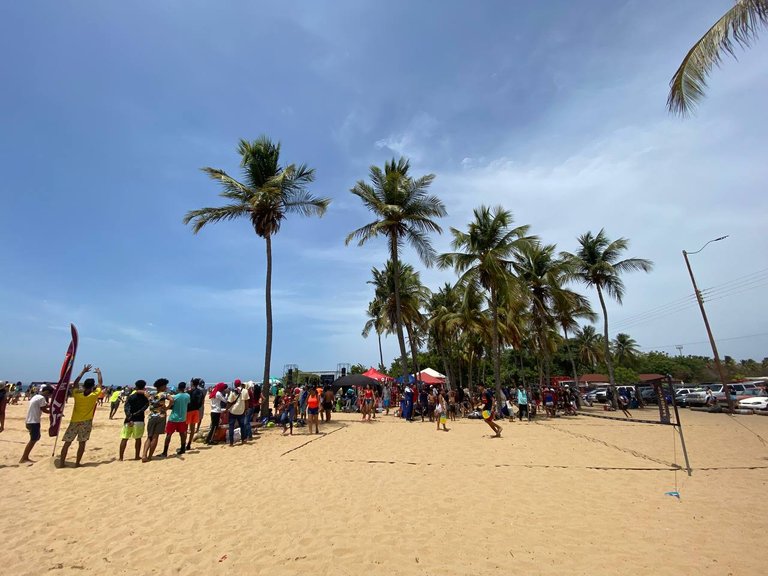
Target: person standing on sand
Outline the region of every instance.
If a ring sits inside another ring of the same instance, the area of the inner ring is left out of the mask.
[[[333,406],[334,396],[332,389],[327,385],[323,393],[322,408],[325,414],[325,421],[330,423],[331,419],[331,414]]]
[[[155,450],[159,439],[159,435],[164,433],[166,424],[167,400],[168,395],[166,391],[168,380],[164,378],[154,381],[154,386],[156,393],[149,401],[150,414],[147,426],[147,440],[144,446],[142,458],[142,462],[147,463],[152,459]]]
[[[111,393],[110,400],[110,412],[109,419],[111,420],[116,414],[121,402],[122,388],[123,387],[119,386]]]
[[[374,402],[374,394],[370,384],[366,384],[364,389],[362,393],[362,420],[366,420],[366,415],[368,420],[370,423]]]
[[[183,455],[186,451],[187,426],[186,422],[190,396],[186,391],[186,382],[180,382],[177,386],[177,390],[175,394],[169,397],[169,402],[168,406],[171,410],[165,430],[166,435],[162,457],[167,457],[172,435],[178,431],[180,438],[180,448],[175,452],[179,455]]]
[[[524,416],[530,421],[530,417],[528,407],[528,395],[521,383],[517,388],[518,420],[522,421]]]
[[[247,405],[244,419],[246,440],[253,440],[253,415],[259,407],[260,397],[257,396],[255,391],[256,385],[252,382],[245,384],[245,393],[247,393]]]
[[[215,436],[219,426],[222,412],[226,410],[227,404],[226,396],[224,395],[227,385],[222,382],[218,382],[211,390],[209,394],[211,409],[211,421],[208,433],[205,441],[206,445],[211,445],[215,444]]]
[[[234,447],[234,435],[235,425],[238,423],[241,435],[241,444],[245,444],[247,437],[245,426],[245,415],[248,404],[248,392],[240,380],[236,379],[234,382],[234,388],[227,397],[229,416],[229,443],[230,447]]]
[[[187,408],[186,418],[187,430],[187,438],[185,450],[190,450],[195,433],[199,431],[201,416],[200,412],[205,400],[205,394],[201,387],[201,380],[198,378],[192,378],[190,382],[191,387],[188,394],[190,399]]]
[[[74,406],[69,425],[63,437],[63,444],[58,465],[63,468],[66,464],[66,459],[69,448],[74,440],[78,439],[78,448],[75,467],[79,467],[92,430],[92,423],[99,395],[103,385],[102,373],[98,367],[94,370],[98,378],[98,387],[94,390],[95,381],[90,377],[83,382],[82,390],[80,390],[80,380],[84,374],[91,371],[92,366],[87,364],[72,384],[74,402]]]
[[[448,407],[445,398],[440,391],[435,401],[435,406],[434,413],[436,424],[436,430],[440,430],[440,426],[442,425],[444,431],[449,431],[446,426],[447,422],[447,415]]]
[[[283,395],[282,400],[280,422],[283,427],[283,435],[287,434],[290,426],[290,435],[293,435],[293,422],[296,411],[296,399],[289,387]]]
[[[26,427],[29,432],[30,438],[24,450],[19,463],[32,463],[29,457],[32,450],[41,437],[41,413],[50,413],[50,408],[48,402],[52,392],[52,388],[47,385],[43,385],[38,393],[30,398],[26,420]]]
[[[123,460],[127,444],[130,439],[134,439],[135,443],[135,461],[140,459],[142,439],[145,426],[145,412],[149,405],[149,400],[146,395],[145,391],[146,383],[144,380],[137,380],[134,385],[135,389],[133,393],[130,394],[125,403],[124,410],[126,415],[121,432],[121,440],[119,450],[119,461]]]
[[[495,396],[491,390],[482,385],[481,386],[481,396],[483,407],[482,416],[484,420],[495,433],[494,437],[501,437],[501,433],[503,429],[500,425],[496,424],[493,419],[496,406],[496,401]]]
[[[315,429],[315,433],[319,434],[318,418],[320,401],[316,389],[313,387],[310,388],[307,400],[307,417],[309,430],[309,434],[312,434],[313,424]]]
[[[385,412],[385,416],[389,414],[390,405],[391,401],[391,389],[388,384],[384,384],[383,388],[382,399],[383,407]]]
[[[9,384],[8,382],[0,382],[0,432],[4,431],[5,422],[6,408],[8,400]]]
[[[404,390],[403,397],[404,395],[404,407],[403,416],[407,421],[412,422],[413,420],[414,392],[410,385],[406,383]]]

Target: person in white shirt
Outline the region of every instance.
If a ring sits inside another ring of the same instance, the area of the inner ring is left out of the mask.
[[[234,432],[236,423],[239,426],[241,434],[241,444],[245,444],[247,439],[245,428],[245,413],[247,408],[248,398],[248,392],[246,388],[238,378],[234,382],[234,390],[231,391],[227,399],[229,415],[229,445],[234,446]]]
[[[50,409],[48,402],[52,392],[52,388],[48,385],[43,385],[38,393],[33,396],[29,402],[28,411],[26,419],[26,427],[29,432],[30,439],[25,447],[24,451],[19,463],[32,463],[29,457],[32,450],[35,445],[41,438],[41,419],[42,413],[49,413]]]
[[[209,393],[210,404],[211,408],[211,422],[206,440],[206,445],[212,445],[216,443],[215,439],[221,418],[221,413],[227,409],[227,400],[225,394],[227,387],[226,383],[220,382],[213,387]]]

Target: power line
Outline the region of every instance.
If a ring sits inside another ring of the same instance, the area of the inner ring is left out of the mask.
[[[760,270],[730,280],[718,285],[713,286],[709,288],[704,289],[703,291],[715,290],[738,283],[752,281],[755,277],[759,276],[764,277],[768,274],[768,268]]]
[[[642,346],[638,347],[644,349],[673,348],[680,345],[684,346],[688,345],[709,344],[709,341],[699,341],[695,342],[678,343],[673,345]],[[719,342],[736,340],[757,337],[768,336],[768,332],[763,332],[765,333],[760,333],[747,335],[737,336],[725,338],[718,338],[717,341]]]

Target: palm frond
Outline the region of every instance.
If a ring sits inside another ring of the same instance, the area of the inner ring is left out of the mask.
[[[683,116],[689,114],[703,97],[707,84],[707,78],[713,68],[720,65],[724,54],[734,57],[736,45],[746,48],[757,38],[759,29],[768,25],[768,0],[738,0],[735,5],[718,20],[691,48],[670,81],[670,90],[667,101],[667,107],[670,112]]]
[[[233,204],[220,207],[211,207],[190,211],[184,216],[183,223],[186,224],[193,223],[193,233],[197,234],[206,225],[222,221],[232,220],[249,214],[250,211],[247,205],[239,204]]]

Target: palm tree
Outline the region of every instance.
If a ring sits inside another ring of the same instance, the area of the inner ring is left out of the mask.
[[[384,311],[384,303],[375,297],[369,304],[367,314],[369,318],[364,326],[362,333],[363,338],[367,338],[372,330],[375,330],[378,340],[378,346],[380,357],[379,371],[384,371],[385,367],[383,359],[383,352],[382,348],[381,335],[388,330],[389,325]]]
[[[428,301],[430,294],[429,290],[421,283],[419,273],[409,264],[398,263],[396,267],[390,259],[382,272],[374,267],[371,271],[374,279],[367,283],[375,285],[375,301],[379,302],[386,317],[388,326],[392,327],[396,324],[397,308],[395,293],[395,278],[399,276],[400,280],[399,298],[402,321],[407,331],[412,354],[412,367],[414,374],[419,373],[417,355],[421,330],[426,322],[420,310]]]
[[[273,326],[271,292],[272,264],[272,236],[278,232],[282,222],[288,214],[297,214],[305,216],[323,216],[331,199],[314,197],[306,188],[314,179],[314,170],[303,164],[283,166],[279,163],[280,143],[275,144],[265,135],[252,142],[241,139],[238,146],[242,175],[239,181],[222,170],[207,167],[202,170],[219,183],[222,189],[219,195],[229,202],[222,207],[210,207],[189,211],[183,219],[184,224],[192,224],[193,233],[197,233],[208,224],[248,217],[257,235],[266,240],[266,341],[262,411],[264,416],[269,408],[269,385]]]
[[[577,320],[582,319],[590,321],[595,321],[598,317],[593,311],[590,303],[588,299],[582,295],[571,290],[563,289],[555,295],[553,312],[556,319],[563,331],[565,345],[570,364],[572,369],[574,380],[577,386],[579,382],[577,369],[573,354],[569,337],[569,331],[573,334],[579,327]]]
[[[639,349],[635,340],[625,333],[618,333],[612,344],[613,352],[618,364],[623,366],[632,365],[636,359],[639,352]]]
[[[448,386],[454,386],[457,382],[454,378],[451,361],[452,344],[457,328],[452,321],[455,312],[460,306],[460,294],[458,288],[446,282],[438,291],[433,293],[429,300],[427,307],[429,318],[428,322],[430,339],[441,358]]]
[[[351,190],[376,217],[374,221],[350,233],[344,242],[348,245],[355,238],[360,246],[364,245],[367,241],[379,236],[385,236],[389,243],[390,259],[395,267],[394,292],[396,303],[396,314],[395,323],[401,355],[402,378],[406,381],[408,372],[400,298],[399,248],[406,243],[413,247],[425,265],[430,266],[436,257],[428,236],[429,232],[442,233],[441,227],[432,219],[447,215],[445,207],[440,199],[426,193],[435,176],[430,174],[414,179],[408,175],[410,164],[405,158],[385,163],[384,170],[376,166],[371,166],[369,175],[371,184],[359,180]]]
[[[668,111],[682,115],[688,114],[703,97],[706,86],[706,79],[713,67],[721,64],[723,55],[735,56],[735,44],[747,49],[756,39],[759,29],[768,24],[768,0],[737,0],[734,6],[730,9],[696,42],[686,55],[670,82],[670,91],[667,102]]]
[[[597,333],[594,327],[589,324],[576,330],[574,335],[577,349],[577,352],[580,362],[588,366],[591,370],[595,370],[598,363],[604,359],[604,354],[603,337]]]
[[[623,237],[611,242],[602,228],[596,236],[589,232],[577,238],[580,247],[576,254],[563,253],[564,257],[570,260],[572,267],[571,277],[589,286],[595,286],[603,314],[603,341],[605,360],[609,375],[609,383],[613,391],[614,407],[616,407],[615,381],[609,346],[607,311],[603,291],[621,305],[624,293],[624,284],[620,277],[622,273],[634,271],[650,272],[653,264],[650,260],[635,258],[619,260],[620,254],[628,248],[629,241]]]
[[[537,339],[537,347],[544,357],[545,384],[550,385],[552,340],[557,335],[554,331],[555,319],[554,309],[564,285],[569,267],[568,260],[555,257],[556,246],[552,244],[544,245],[539,242],[527,242],[520,245],[513,258],[513,268],[519,281],[525,290],[530,309],[532,323]]]
[[[526,237],[529,227],[524,225],[512,229],[513,215],[499,206],[492,209],[485,206],[474,209],[474,221],[469,223],[467,233],[451,227],[453,238],[451,246],[456,252],[442,254],[438,260],[439,267],[453,267],[460,276],[459,283],[464,284],[476,282],[490,294],[490,304],[492,319],[492,349],[494,376],[497,398],[500,406],[503,401],[501,390],[499,308],[499,293],[506,291],[513,278],[510,268],[510,261],[514,253],[522,244],[533,239]]]
[[[447,326],[456,332],[460,332],[460,351],[465,353],[467,361],[467,373],[470,390],[474,390],[473,381],[473,366],[476,357],[482,356],[482,344],[489,332],[488,327],[488,317],[484,309],[485,300],[478,287],[477,283],[469,282],[462,286],[455,287],[460,291],[461,300],[454,313],[449,313],[447,319]]]

